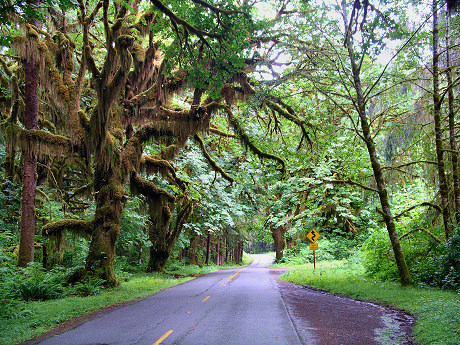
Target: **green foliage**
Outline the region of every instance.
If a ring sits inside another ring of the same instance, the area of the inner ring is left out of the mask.
[[[41,300],[41,301],[61,298],[74,295],[85,296],[101,293],[104,281],[101,279],[88,279],[82,282],[79,282],[73,285],[67,283],[69,277],[74,273],[77,268],[73,267],[69,269],[62,267],[55,267],[49,271],[43,268],[41,264],[34,263],[25,268],[20,268],[13,266],[5,266],[0,267],[0,300],[6,301],[4,306],[5,310],[9,308],[6,304],[13,303],[18,300],[29,301]]]
[[[137,272],[144,270],[147,264],[147,253],[152,244],[148,238],[147,229],[148,216],[146,210],[143,199],[139,197],[130,197],[127,202],[126,206],[123,213],[120,225],[121,230],[116,249],[117,256],[116,259],[116,269],[130,273]]]
[[[400,242],[413,279],[415,284],[434,286],[446,289],[458,289],[460,285],[459,281],[460,275],[459,251],[460,243],[458,227],[455,227],[452,235],[446,243],[440,242],[443,238],[441,226],[432,222],[432,212],[422,207],[413,210],[404,216],[399,218],[397,223]],[[398,273],[387,231],[382,228],[374,231],[365,242],[361,250],[361,255],[367,274],[372,277],[382,280],[390,280],[397,281]],[[392,202],[397,205],[395,214],[427,199],[427,192],[422,186],[406,185],[404,193],[395,193]]]
[[[449,289],[456,290],[460,289],[460,227],[456,226],[451,236],[447,242],[439,244],[433,242],[432,244],[429,255],[423,256],[419,263],[414,269],[413,277],[418,283],[440,287],[444,289]]]
[[[324,261],[348,259],[349,258],[356,254],[358,243],[358,239],[352,240],[341,237],[334,237],[326,238],[322,237],[317,241],[319,248],[315,253],[317,263]],[[291,249],[286,251],[283,257],[279,263],[283,266],[298,265],[309,263],[313,263],[313,252],[309,248],[309,243],[303,243],[301,242]]]
[[[39,264],[31,264],[25,269],[14,271],[14,268],[4,268],[3,276],[8,279],[2,279],[3,297],[10,299],[21,299],[26,301],[31,300],[44,300],[55,299],[64,296],[64,285],[67,273],[62,269],[55,269],[49,273]]]
[[[381,228],[373,231],[372,233],[362,246],[361,255],[362,260],[367,273],[370,276],[382,280],[389,280],[396,281],[398,278],[398,273],[393,252],[391,249],[391,244],[387,232],[385,228]]]
[[[77,282],[73,287],[72,285],[71,293],[72,295],[85,296],[96,295],[102,292],[103,290],[103,285],[105,281],[99,278],[90,278],[85,281],[81,282]]]
[[[20,195],[20,190],[21,186],[7,179],[2,179],[1,183],[0,198],[0,213],[2,216],[0,219],[0,234],[5,233],[0,239],[0,247],[6,247],[12,244],[11,241],[11,234],[14,234],[17,230],[17,222],[19,218],[20,206],[20,200],[18,196]]]

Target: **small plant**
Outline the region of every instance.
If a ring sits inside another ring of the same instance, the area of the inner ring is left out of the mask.
[[[0,302],[0,319],[8,320],[11,319],[17,319],[26,316],[32,315],[33,313],[32,311],[27,309],[23,302],[16,300],[12,300],[2,299]]]
[[[83,282],[80,282],[74,285],[73,290],[73,294],[75,294],[81,296],[86,296],[99,294],[103,289],[104,280],[99,278],[94,278],[96,279],[89,279]]]
[[[63,296],[64,290],[62,284],[54,282],[50,280],[27,279],[18,284],[16,293],[18,297],[26,301],[33,300],[46,300],[55,299]]]

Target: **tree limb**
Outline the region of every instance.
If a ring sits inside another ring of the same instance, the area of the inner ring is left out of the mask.
[[[393,216],[395,220],[399,218],[405,214],[406,213],[418,207],[425,206],[427,206],[435,209],[439,212],[442,213],[442,208],[438,205],[428,202],[422,202],[422,203],[415,205],[403,211],[397,215]]]
[[[211,167],[216,171],[220,173],[223,178],[227,180],[232,184],[235,180],[227,174],[212,158],[207,151],[202,140],[197,133],[196,135],[195,133],[194,138],[195,140],[199,145],[204,156],[207,160]]]
[[[135,194],[139,194],[143,195],[149,199],[160,198],[164,197],[169,202],[173,202],[177,199],[173,195],[167,192],[166,190],[159,188],[152,182],[142,178],[135,172],[131,174],[130,183],[131,189]]]
[[[227,115],[229,122],[232,126],[236,134],[240,140],[245,146],[249,148],[251,152],[261,158],[264,158],[276,161],[276,162],[282,166],[280,170],[284,176],[285,170],[285,163],[283,159],[275,155],[272,155],[262,151],[254,145],[251,141],[249,137],[243,130],[239,122],[232,112],[230,108],[226,105],[214,104],[211,103],[207,108],[211,108],[214,106],[223,110],[227,113]]]
[[[59,220],[61,221],[52,222],[47,224],[42,227],[42,235],[46,237],[50,237],[58,235],[65,231],[69,231],[80,235],[83,237],[89,237],[92,233],[92,221],[85,220],[71,219]]]

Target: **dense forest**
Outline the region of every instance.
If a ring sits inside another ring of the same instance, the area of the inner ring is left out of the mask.
[[[460,31],[457,1],[419,1],[193,0],[139,0],[127,1],[95,0],[1,1],[0,104],[0,263],[1,299],[18,297],[17,283],[32,269],[56,273],[69,284],[119,285],[122,272],[159,272],[181,263],[193,265],[241,263],[243,252],[275,251],[278,262],[294,256],[311,259],[306,234],[314,227],[321,235],[316,256],[321,260],[353,258],[362,262],[368,275],[406,285],[419,284],[457,290],[460,286],[460,236],[459,97]]]

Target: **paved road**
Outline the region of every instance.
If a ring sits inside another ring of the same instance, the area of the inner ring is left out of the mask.
[[[289,316],[279,291],[276,287],[276,278],[270,275],[266,267],[272,262],[272,257],[265,255],[256,255],[252,264],[246,268],[223,270],[209,274],[161,292],[143,300],[112,312],[79,326],[74,329],[47,339],[39,344],[45,345],[104,344],[153,344],[163,337],[161,344],[181,344],[200,345],[239,344],[243,345],[258,344],[302,344]]]
[[[69,345],[142,344],[221,345],[292,345],[296,344],[313,345],[341,345],[412,344],[407,336],[412,320],[393,310],[369,303],[361,302],[278,281],[279,270],[270,270],[266,268],[274,258],[267,255],[254,255],[254,262],[246,268],[223,270],[209,274],[171,288],[125,307],[110,312],[59,335],[53,336],[39,343],[43,345]]]

